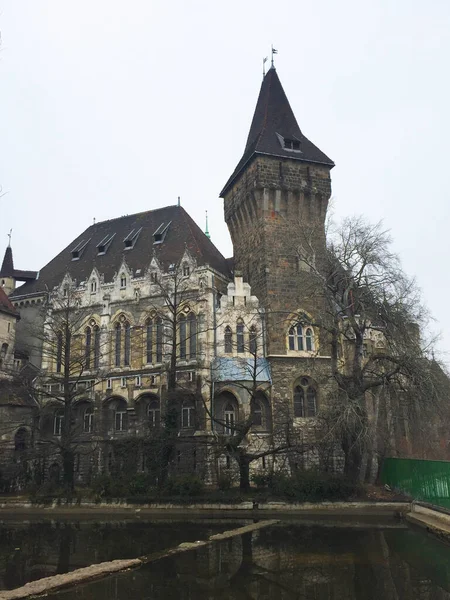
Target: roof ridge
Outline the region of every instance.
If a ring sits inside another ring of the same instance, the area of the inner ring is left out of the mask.
[[[168,208],[179,207],[175,204],[166,206],[139,212],[120,216],[121,217],[115,217],[111,219],[106,219],[102,221],[99,221],[87,227],[86,231],[93,227],[106,223],[111,223],[111,222],[126,218],[131,218],[150,213],[154,213],[161,210],[167,210]]]

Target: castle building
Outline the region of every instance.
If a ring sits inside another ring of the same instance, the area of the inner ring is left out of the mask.
[[[331,191],[330,172],[335,163],[302,134],[274,67],[264,77],[243,155],[222,191],[225,218],[233,242],[234,260],[226,260],[181,206],[168,206],[91,225],[37,273],[14,270],[11,247],[7,248],[0,275],[1,286],[20,315],[16,346],[39,371],[39,429],[33,434],[36,442],[60,438],[69,418],[77,437],[77,478],[81,481],[122,461],[119,442],[129,438],[150,439],[160,427],[173,395],[178,396],[179,445],[171,458],[172,469],[191,470],[208,479],[230,465],[226,441],[222,453],[212,453],[213,441],[234,436],[240,424],[247,423],[246,444],[257,458],[250,467],[258,472],[272,467],[276,459],[268,451],[283,443],[286,427],[294,428],[306,445],[314,439],[318,413],[330,385],[330,359],[326,341],[315,328],[313,316],[322,302],[311,275],[312,268],[319,268],[325,249],[325,219]],[[303,464],[317,464],[321,457],[306,451],[300,458]],[[150,467],[144,451],[132,457],[142,470]],[[43,471],[61,469],[57,458],[49,456]],[[70,386],[72,403],[69,413],[63,404]],[[68,338],[71,354],[66,356]]]

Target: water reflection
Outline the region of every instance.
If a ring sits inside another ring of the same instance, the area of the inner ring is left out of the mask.
[[[206,538],[215,533],[241,526],[244,521],[216,520],[197,520],[188,521],[170,520],[139,520],[102,522],[90,521],[71,521],[61,522],[55,521],[29,522],[0,522],[0,589],[12,589],[23,585],[27,582],[92,564],[119,558],[132,558],[175,546],[184,541],[192,541]]]
[[[355,528],[334,528],[288,524],[258,531],[165,559],[128,573],[112,577],[52,596],[52,600],[122,600],[131,598],[195,600],[199,599],[258,600],[353,600],[450,600],[450,548],[420,532],[407,529]]]

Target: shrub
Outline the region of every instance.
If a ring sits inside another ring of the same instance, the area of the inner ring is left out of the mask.
[[[204,484],[202,480],[195,476],[189,475],[177,477],[171,478],[167,481],[163,492],[167,495],[180,496],[196,496],[201,495],[204,491]]]
[[[218,477],[217,482],[217,486],[220,491],[226,491],[230,489],[232,485],[232,479],[230,475],[231,474],[221,472]]]
[[[360,485],[345,478],[343,476],[313,471],[298,471],[290,475],[279,473],[273,475],[270,480],[269,487],[274,494],[293,500],[300,502],[309,501],[314,502],[326,500],[333,501],[344,500],[361,495],[362,489]]]

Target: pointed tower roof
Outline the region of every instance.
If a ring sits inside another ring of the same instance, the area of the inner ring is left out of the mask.
[[[235,170],[223,189],[220,195],[222,197],[247,164],[257,155],[267,155],[282,158],[288,158],[305,162],[322,164],[331,168],[335,165],[333,161],[303,135],[298,124],[274,67],[271,67],[263,80],[244,152],[244,153]]]
[[[12,250],[10,244],[6,249],[2,264],[0,271],[0,277],[14,277],[14,270]]]

